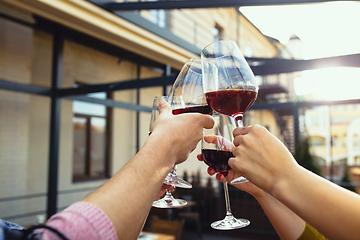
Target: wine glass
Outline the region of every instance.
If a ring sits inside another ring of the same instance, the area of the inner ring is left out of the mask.
[[[202,75],[201,58],[192,58],[187,60],[182,68],[170,90],[168,95],[171,97],[181,96],[185,105],[178,108],[173,108],[173,114],[178,114],[192,112],[196,112],[206,114],[212,114],[212,109],[208,105],[206,101],[202,85]]]
[[[236,121],[238,127],[243,127],[243,116],[246,111],[256,100],[258,92],[258,88],[255,77],[252,71],[235,42],[228,40],[220,40],[222,41],[215,42],[207,46],[202,50],[201,55],[203,75],[203,87],[207,103],[214,111],[233,117]],[[239,177],[231,182],[233,184],[247,181],[247,179],[243,177]]]
[[[225,176],[227,176],[229,170],[231,169],[228,163],[229,158],[233,157],[232,150],[234,146],[232,142],[233,142],[233,131],[236,126],[235,120],[231,117],[223,114],[214,113],[213,115],[215,122],[213,129],[204,129],[204,132],[202,142],[202,155],[203,159],[206,164]],[[218,230],[230,230],[245,227],[249,225],[251,221],[244,219],[237,219],[232,215],[231,210],[228,189],[228,185],[226,180],[224,179],[223,183],[224,187],[225,200],[226,208],[226,215],[224,219],[211,223],[211,227]]]
[[[167,190],[163,198],[153,202],[152,206],[160,208],[174,208],[183,206],[187,204],[186,200],[178,199],[174,198],[169,190]],[[176,174],[176,164],[173,169],[169,172],[165,178],[164,183],[170,185],[177,187],[184,188],[192,188],[192,185],[184,180],[177,177]],[[156,120],[159,115],[159,104],[162,100],[167,101],[169,100],[167,96],[163,96],[161,97],[155,97],[153,103],[152,111],[149,130],[149,135],[150,135],[154,124]],[[183,106],[183,102],[181,97],[172,97],[170,107],[174,107]]]

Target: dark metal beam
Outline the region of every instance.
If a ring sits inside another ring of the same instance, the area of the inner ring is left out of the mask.
[[[360,103],[360,99],[348,99],[350,100],[346,100],[326,101],[319,101],[299,102],[293,102],[273,103],[256,103],[250,107],[250,110],[261,110],[265,109],[274,110],[287,110],[303,108],[311,108],[316,106],[333,105],[339,105],[354,104],[358,104]]]
[[[151,107],[148,107],[134,104],[123,102],[118,101],[114,101],[110,99],[101,99],[84,96],[68,96],[70,97],[65,97],[65,99],[81,101],[91,103],[100,104],[108,107],[125,109],[133,111],[151,112],[152,111]]]
[[[129,2],[125,2],[119,3],[113,2],[109,3],[99,4],[98,5],[110,11],[133,10],[138,10],[161,9],[174,9],[197,8],[216,8],[229,7],[252,6],[258,6],[281,5],[308,4],[311,3],[332,2],[339,1],[339,0],[288,0],[220,0],[179,0],[177,1],[165,1]]]
[[[59,89],[56,94],[60,97],[79,95],[84,95],[89,93],[100,92],[109,92],[121,90],[127,90],[139,88],[152,87],[168,85],[172,85],[176,78],[175,74],[170,76],[164,76],[152,78],[144,79],[140,79],[125,81],[111,83],[105,84],[99,84],[82,86],[77,88],[73,88]]]
[[[140,149],[140,112],[138,111],[136,111],[136,151],[137,153]],[[141,92],[139,87],[137,88],[136,89],[136,104],[139,105],[140,103],[140,92]],[[137,67],[137,79],[140,79],[141,71],[141,65],[138,64]]]
[[[83,96],[77,96],[79,97],[73,96],[74,97],[68,96],[63,96],[65,99],[82,101],[92,103],[101,104],[108,107],[119,108],[135,111],[152,112],[150,107],[141,106],[134,104],[119,101],[115,101],[110,99],[105,99],[107,100]],[[54,91],[48,88],[41,87],[20,83],[13,82],[1,79],[0,80],[0,90],[6,90],[18,92],[22,93],[26,93],[45,96],[51,97],[52,96],[57,96]],[[88,93],[93,92],[89,91]]]
[[[0,79],[0,89],[3,89],[39,95],[50,96],[56,91],[56,96],[61,97],[81,95],[85,95],[89,93],[100,92],[110,92],[115,91],[149,87],[172,85],[176,78],[176,75],[169,75],[171,76],[166,76],[144,79],[140,79],[125,81],[103,84],[88,85],[75,88],[58,89],[55,91],[50,90],[50,89],[27,84],[12,82],[6,80]],[[354,54],[352,55],[338,56],[334,57],[305,60],[283,59],[255,58],[247,58],[248,63],[249,62],[255,75],[263,75],[284,73],[330,67],[342,66],[355,67],[360,67],[360,54]],[[251,64],[256,62],[260,65],[255,66],[251,66]]]
[[[294,108],[293,110],[292,108],[292,113],[294,121],[293,125],[294,131],[294,146],[296,147],[299,141],[300,133],[300,129],[299,114],[299,110],[298,108]]]
[[[60,132],[61,99],[52,94],[51,98],[50,109],[50,125],[49,148],[49,154],[48,177],[48,183],[47,190],[48,194],[47,199],[47,217],[48,219],[57,212],[57,202],[58,180],[59,144]],[[51,89],[53,92],[60,88],[62,84],[63,58],[63,44],[64,46],[63,30],[61,26],[57,26],[54,30],[53,39],[52,66],[51,80],[52,82]]]
[[[0,17],[3,18],[4,18],[17,23],[22,24],[26,26],[33,27],[34,25],[33,23],[25,20],[20,19],[22,18],[17,18],[9,15],[3,14],[5,13],[0,13]]]
[[[306,60],[282,59],[256,58],[247,58],[247,60],[250,64],[256,62],[260,65],[251,67],[255,75],[264,75],[284,73],[315,69],[320,68],[341,66],[356,67],[360,67],[360,54],[354,54],[352,55],[339,56],[333,57],[316,59]],[[95,92],[107,92],[140,88],[172,85],[176,78],[176,75],[172,75],[168,76],[165,76],[153,78],[132,80],[112,83],[82,86],[77,88],[58,89],[57,93],[59,97],[79,95],[83,95]]]
[[[165,69],[164,76],[170,77],[171,75],[171,66],[168,64]],[[163,96],[166,96],[168,94],[167,87],[169,85],[163,85]],[[176,79],[176,76],[174,76],[174,80],[173,83]]]
[[[8,90],[13,91],[24,93],[35,94],[37,95],[50,96],[52,95],[52,91],[48,88],[41,87],[28,84],[20,83],[15,82],[2,79],[0,79],[0,89]]]
[[[264,58],[245,58],[249,63],[251,68],[255,75],[265,75],[274,74],[287,73],[299,71],[316,69],[330,67],[337,67],[341,66],[354,67],[360,67],[360,54],[354,54],[350,55],[347,55],[316,59],[304,60],[284,59],[280,59],[272,58],[274,59]],[[257,65],[251,65],[255,62],[257,62]]]
[[[255,75],[262,75],[275,74],[299,71],[315,69],[320,68],[341,66],[356,67],[360,67],[360,54],[353,54],[351,55],[340,56],[325,58],[305,60],[283,59],[257,58],[246,58],[250,65],[254,62],[257,62],[261,65],[251,66],[251,67]],[[176,78],[176,75],[169,75],[171,76],[166,76],[144,79],[140,79],[125,81],[103,84],[88,85],[75,88],[56,89],[56,93],[58,97],[62,97],[80,95],[97,92],[109,92],[121,90],[126,90],[139,88],[172,85]],[[48,96],[52,96],[52,91],[47,88],[26,84],[13,82],[2,79],[0,79],[0,89],[4,89],[13,91]]]

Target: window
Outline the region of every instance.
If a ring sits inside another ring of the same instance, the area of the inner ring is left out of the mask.
[[[356,133],[353,137],[353,146],[356,147],[359,145],[359,138],[357,134]]]
[[[339,140],[338,136],[334,135],[336,136],[332,136],[331,138],[331,142],[332,146],[336,146],[339,145]]]
[[[325,139],[322,137],[313,137],[309,140],[311,141],[311,146],[315,147],[316,146],[324,146],[325,144]]]
[[[160,9],[156,10],[150,10],[150,21],[155,24],[162,28],[167,28],[167,12],[163,9]],[[154,1],[159,1],[157,0],[151,0]]]
[[[93,179],[104,178],[109,177],[109,153],[108,155],[109,137],[109,109],[102,105],[77,101],[73,101],[73,139],[74,143],[73,154],[73,181]],[[104,99],[107,97],[106,93],[96,93],[87,95],[91,97]]]

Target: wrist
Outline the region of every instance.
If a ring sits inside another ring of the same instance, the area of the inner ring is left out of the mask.
[[[162,136],[155,133],[156,134],[151,134],[146,141],[143,147],[140,151],[144,152],[154,160],[151,161],[156,161],[156,163],[160,164],[160,165],[169,169],[169,171],[172,169],[176,162],[176,157],[172,150],[172,144],[169,140]]]
[[[269,193],[277,199],[282,199],[284,194],[288,195],[292,193],[294,191],[296,191],[296,186],[299,181],[302,181],[303,176],[304,172],[303,173],[304,168],[299,165],[295,165],[292,169],[289,169],[281,174],[276,178],[276,181],[271,188]]]
[[[274,197],[271,196],[271,195],[263,190],[259,189],[261,190],[256,194],[252,195],[260,204],[263,202],[267,202]]]

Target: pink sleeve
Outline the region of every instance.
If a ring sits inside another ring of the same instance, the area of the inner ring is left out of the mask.
[[[107,215],[100,209],[91,203],[85,202],[80,201],[73,204],[67,208],[63,211],[53,216],[45,224],[61,232],[64,236],[70,240],[76,240],[80,239],[93,240],[99,239],[104,240],[118,240],[117,236],[116,231]],[[41,238],[45,240],[52,239],[60,239],[57,235],[48,230],[43,230],[43,238]]]

